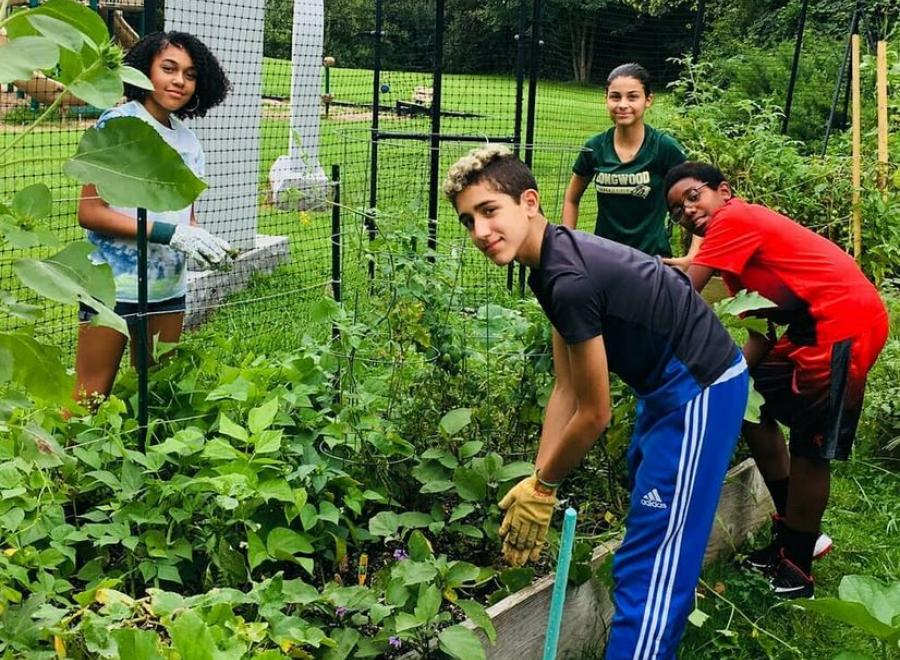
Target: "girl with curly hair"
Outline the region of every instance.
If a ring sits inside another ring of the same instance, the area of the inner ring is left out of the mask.
[[[137,117],[153,127],[165,141],[179,153],[187,166],[200,178],[205,174],[205,156],[197,137],[181,120],[201,116],[224,100],[230,88],[229,80],[216,58],[198,38],[183,32],[159,32],[144,36],[126,56],[125,62],[143,72],[152,81],[153,91],[125,84],[127,102],[104,113],[96,125],[101,129],[110,118]],[[148,212],[148,337],[158,337],[161,342],[177,342],[182,331],[185,307],[187,257],[208,267],[226,263],[230,247],[227,242],[200,227],[192,205],[177,211]],[[87,230],[87,239],[97,247],[91,258],[112,268],[116,287],[116,312],[126,319],[132,340],[136,338],[138,297],[137,248],[137,209],[112,206],[102,199],[93,184],[82,187],[78,210],[79,224]],[[80,323],[76,356],[75,400],[88,400],[108,396],[128,340],[112,328],[90,325],[96,311],[83,304],[78,314]]]

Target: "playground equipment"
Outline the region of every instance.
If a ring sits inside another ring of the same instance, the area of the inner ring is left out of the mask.
[[[322,208],[325,204],[329,181],[318,161],[320,128],[319,123],[319,91],[321,87],[321,74],[324,31],[324,0],[309,1],[295,0],[293,19],[291,98],[291,134],[288,154],[278,158],[269,171],[270,199],[278,208],[306,210]]]

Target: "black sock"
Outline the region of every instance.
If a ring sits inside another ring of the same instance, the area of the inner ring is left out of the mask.
[[[786,513],[786,509],[788,493],[789,476],[778,480],[765,480],[765,484],[771,496],[777,512],[779,516],[784,517]]]
[[[794,529],[782,522],[780,538],[785,557],[793,563],[807,575],[811,575],[811,569],[813,554],[818,533],[814,532],[803,532]]]

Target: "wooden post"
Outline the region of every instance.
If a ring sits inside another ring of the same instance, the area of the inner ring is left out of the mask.
[[[883,192],[887,189],[888,166],[888,112],[887,103],[888,99],[887,78],[887,50],[885,41],[881,40],[877,42],[877,59],[876,63],[877,87],[877,156],[878,160],[877,171],[877,186]]]
[[[860,34],[853,34],[851,41],[851,67],[852,93],[851,109],[852,119],[852,158],[851,170],[852,186],[852,233],[854,258],[859,261],[862,251],[860,205],[861,169],[861,145],[860,70]]]

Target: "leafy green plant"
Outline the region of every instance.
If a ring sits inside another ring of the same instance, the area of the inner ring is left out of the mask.
[[[900,580],[887,584],[870,576],[846,575],[841,579],[837,598],[818,598],[814,600],[802,600],[797,602],[798,606],[810,611],[816,612],[834,620],[856,627],[877,638],[883,645],[886,655],[891,648],[895,653],[900,647]]]

